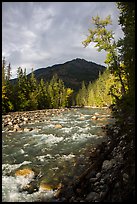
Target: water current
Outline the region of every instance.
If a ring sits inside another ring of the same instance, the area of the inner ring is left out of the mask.
[[[54,195],[54,187],[63,181],[69,181],[66,179],[72,179],[75,174],[79,175],[82,170],[82,162],[81,164],[81,169],[76,166],[77,161],[84,158],[84,153],[86,149],[90,146],[95,146],[100,143],[106,139],[102,126],[103,126],[114,121],[110,116],[110,110],[103,108],[102,109],[96,108],[93,109],[89,108],[74,108],[68,111],[67,110],[58,115],[53,115],[49,116],[45,122],[39,122],[31,124],[27,124],[26,127],[30,127],[34,130],[30,132],[4,132],[3,130],[2,137],[2,202],[32,202],[37,201],[43,198],[46,200],[50,199]],[[46,183],[53,187],[49,190],[46,191],[40,188],[35,192],[21,191],[19,186],[29,184],[32,179],[34,178],[18,176],[14,173],[18,170],[25,168],[31,169],[37,174],[37,178],[35,182],[40,185],[40,183]],[[93,119],[94,113],[98,118],[97,120]]]

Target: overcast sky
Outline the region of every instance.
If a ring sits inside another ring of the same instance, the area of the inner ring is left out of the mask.
[[[88,29],[92,26],[91,22],[92,16],[98,15],[103,18],[111,14],[113,24],[111,27],[115,33],[115,38],[117,39],[123,35],[121,28],[118,24],[119,11],[116,6],[115,2],[3,2],[2,5],[2,55],[6,57],[7,63],[11,62],[12,72],[12,78],[16,78],[16,72],[18,67],[26,68],[27,74],[31,72],[32,66],[34,70],[43,67],[52,66],[52,65],[66,62],[76,58],[82,58],[88,61],[92,61],[98,64],[104,65],[105,56],[106,56],[105,52],[97,52],[96,48],[91,44],[86,48],[83,47],[82,42],[88,34]]]

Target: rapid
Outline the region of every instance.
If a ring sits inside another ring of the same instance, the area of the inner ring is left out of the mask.
[[[103,128],[106,124],[112,124],[114,119],[111,116],[110,110],[107,108],[73,108],[71,109],[67,109],[59,114],[52,114],[45,117],[44,121],[39,121],[39,120],[24,125],[24,127],[32,131],[6,131],[3,127],[2,136],[2,202],[31,202],[40,201],[43,199],[46,201],[52,201],[56,190],[62,182],[67,182],[75,176],[80,174],[85,168],[84,162],[86,149],[94,147],[107,139],[106,138]],[[27,174],[20,172],[24,169],[30,173]]]

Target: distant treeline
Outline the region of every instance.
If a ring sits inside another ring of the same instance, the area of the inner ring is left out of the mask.
[[[63,81],[59,79],[57,75],[54,75],[52,79],[48,82],[45,83],[43,79],[42,78],[38,84],[37,80],[36,80],[33,72],[31,73],[31,77],[27,78],[25,69],[23,73],[23,69],[19,67],[17,71],[17,80],[15,84],[12,84],[7,76],[3,79],[2,92],[2,113],[6,113],[10,111],[24,111],[41,109],[52,108],[56,108],[65,107],[69,105],[69,99],[73,92],[73,90],[65,87]],[[4,67],[5,65],[5,61],[3,61]]]
[[[10,111],[24,111],[41,109],[52,108],[71,107],[72,105],[81,106],[97,106],[99,107],[111,105],[113,101],[110,93],[110,89],[114,84],[114,77],[107,68],[103,74],[99,73],[99,78],[93,82],[89,82],[87,88],[84,81],[82,82],[81,89],[77,92],[70,88],[66,88],[63,81],[55,74],[50,81],[45,83],[42,78],[39,83],[34,76],[33,69],[31,75],[28,79],[25,69],[24,72],[20,66],[17,70],[17,79],[15,84],[11,83],[10,78],[10,72],[11,70],[10,65],[6,66],[5,58],[3,60],[3,72],[5,77],[3,78],[2,95],[2,113],[6,113]],[[118,89],[118,82],[117,87]]]

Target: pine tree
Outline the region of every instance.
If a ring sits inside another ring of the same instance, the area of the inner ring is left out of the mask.
[[[17,70],[17,82],[14,88],[14,96],[15,110],[22,111],[24,110],[28,110],[29,104],[29,85],[26,74],[26,69],[24,69],[24,73],[21,67],[20,66]]]
[[[9,62],[9,65],[7,67],[7,73],[6,80],[10,80],[11,76],[12,76],[11,73],[11,66]]]
[[[6,64],[5,57],[3,57],[2,64],[2,86],[4,86],[5,82],[5,68]]]
[[[48,95],[47,86],[48,88],[48,82],[45,84],[43,79],[41,79],[39,84],[38,87],[38,92],[37,90],[38,94],[37,97],[38,105],[38,109],[43,109],[51,107],[50,106],[50,99]]]

